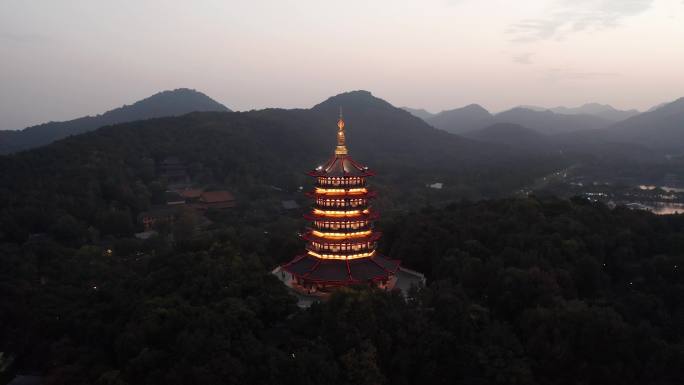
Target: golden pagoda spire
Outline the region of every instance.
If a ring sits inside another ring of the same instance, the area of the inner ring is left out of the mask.
[[[342,114],[342,109],[340,106],[340,112],[338,121],[337,126],[338,126],[337,137],[337,146],[335,152],[336,155],[347,155],[347,150],[345,140],[345,134],[344,129],[345,125]]]

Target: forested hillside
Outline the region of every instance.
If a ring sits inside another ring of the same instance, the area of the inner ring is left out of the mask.
[[[567,158],[479,142],[440,131],[363,91],[333,97],[309,110],[268,110],[239,113],[208,112],[110,126],[38,149],[0,158],[0,370],[0,382],[19,372],[43,375],[45,384],[423,384],[427,383],[508,384],[680,384],[684,379],[684,275],[684,217],[659,217],[643,212],[609,208],[581,200],[504,199],[447,204],[465,198],[499,197],[567,163]],[[427,275],[428,286],[408,296],[355,287],[336,294],[327,302],[302,311],[270,270],[301,252],[302,208],[286,212],[280,204],[283,197],[308,202],[299,187],[309,188],[305,171],[326,160],[334,144],[335,120],[340,105],[345,105],[350,153],[379,172],[371,182],[380,192],[382,252]],[[179,158],[193,184],[234,192],[237,207],[203,213],[205,223],[187,210],[144,240],[133,236],[143,229],[137,215],[150,208],[164,204],[168,182],[158,171],[167,157]],[[425,187],[432,182],[444,182],[441,191]]]
[[[387,199],[379,202],[389,208],[404,208],[433,201],[503,195],[566,163],[562,157],[527,153],[495,145],[471,141],[430,127],[419,119],[365,92],[342,94],[310,110],[267,110],[244,113],[196,113],[180,117],[154,119],[106,127],[93,132],[69,138],[38,149],[0,158],[0,240],[25,241],[31,234],[47,232],[56,235],[61,227],[70,228],[68,237],[78,242],[109,236],[131,235],[136,229],[135,218],[139,213],[160,202],[167,185],[156,175],[161,161],[172,155],[187,164],[191,179],[199,184],[227,188],[245,198],[258,196],[271,185],[291,192],[310,183],[304,172],[327,160],[334,145],[335,120],[340,106],[345,104],[349,130],[349,147],[353,156],[381,172],[374,182]],[[426,183],[442,182],[447,187],[441,191],[427,191]]]
[[[268,274],[278,250],[287,240],[268,237],[261,229],[274,230],[273,224],[229,222],[209,236],[171,246],[159,239],[119,245],[110,256],[93,246],[67,247],[46,240],[19,245],[3,244],[0,274],[1,346],[20,368],[46,374],[46,384],[158,384],[179,383],[230,384],[414,384],[437,383],[500,384],[680,384],[684,378],[684,278],[680,269],[684,261],[684,219],[568,201],[527,199],[454,204],[443,210],[427,209],[382,222],[386,235],[383,252],[427,273],[428,287],[403,300],[400,295],[359,288],[338,293],[329,302],[299,311],[279,281]]]
[[[42,146],[63,138],[88,132],[107,125],[168,116],[177,116],[197,111],[230,111],[229,109],[200,92],[188,89],[178,89],[161,92],[131,104],[114,109],[95,116],[87,116],[63,122],[50,122],[18,130],[0,130],[0,154],[7,154]]]

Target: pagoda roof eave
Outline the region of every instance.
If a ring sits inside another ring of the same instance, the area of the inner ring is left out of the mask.
[[[379,255],[359,259],[347,260],[327,260],[316,258],[305,254],[297,257],[290,262],[281,266],[281,268],[296,277],[305,281],[316,283],[323,283],[333,285],[345,285],[362,284],[369,281],[378,281],[387,280],[398,271],[400,265],[399,261],[389,259]],[[324,278],[323,275],[331,273],[330,267],[332,268],[336,277],[329,276]],[[308,265],[301,268],[297,265],[301,262]],[[376,271],[373,273],[367,270],[364,272],[364,267]],[[362,275],[367,274],[366,278],[354,275]]]
[[[310,171],[308,174],[315,177],[369,177],[374,175],[374,173],[366,167],[353,160],[348,154],[334,154],[326,163],[326,164]]]
[[[373,211],[368,214],[363,214],[352,216],[325,216],[312,213],[306,213],[302,216],[306,219],[312,221],[344,222],[367,221],[375,220],[380,217],[378,213]]]
[[[360,198],[371,199],[376,198],[377,194],[375,191],[368,191],[364,193],[333,193],[329,194],[325,193],[321,193],[313,191],[309,191],[305,193],[308,197],[315,198]]]
[[[317,177],[371,177],[376,176],[375,172],[368,170],[361,172],[357,174],[353,173],[346,173],[339,175],[334,175],[322,170],[320,171],[315,169],[306,173],[306,175]]]

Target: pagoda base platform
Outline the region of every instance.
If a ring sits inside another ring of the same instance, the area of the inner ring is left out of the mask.
[[[308,308],[314,303],[327,300],[335,289],[331,287],[324,290],[318,290],[315,288],[310,288],[300,285],[292,274],[288,271],[284,270],[282,266],[278,266],[270,272],[279,279],[298,300],[297,306],[301,308]],[[426,282],[424,275],[415,271],[398,266],[396,273],[390,277],[386,285],[383,285],[381,288],[388,291],[395,290],[399,290],[406,298],[411,288],[424,286]]]
[[[289,272],[301,285],[309,287],[317,287],[319,291],[331,287],[362,285],[370,284],[381,287],[387,285],[390,279],[399,269],[399,261],[393,260],[377,254],[369,257],[353,259],[321,259],[304,253],[286,264],[282,265],[283,270]]]

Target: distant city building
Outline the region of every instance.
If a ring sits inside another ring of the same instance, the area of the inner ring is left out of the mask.
[[[307,306],[318,298],[323,297],[336,288],[353,285],[370,285],[389,290],[395,287],[403,288],[424,283],[424,277],[419,273],[400,268],[400,262],[381,255],[377,252],[377,242],[382,234],[374,229],[374,222],[379,216],[370,206],[370,201],[376,194],[368,189],[366,178],[375,175],[369,169],[353,160],[348,154],[345,142],[345,124],[341,116],[338,122],[337,145],[334,155],[326,164],[315,169],[308,174],[316,179],[316,187],[308,195],[314,199],[313,209],[304,216],[313,225],[301,236],[306,242],[305,253],[296,257],[288,263],[274,269],[273,273],[298,294],[301,306]],[[403,277],[403,284],[397,285],[398,275]]]

